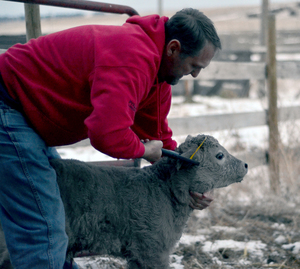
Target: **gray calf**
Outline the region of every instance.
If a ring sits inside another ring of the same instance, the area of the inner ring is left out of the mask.
[[[165,157],[153,165],[143,168],[105,167],[97,166],[74,160],[54,160],[50,162],[57,172],[58,182],[66,213],[66,228],[69,238],[68,256],[71,257],[82,251],[88,251],[99,254],[109,254],[125,258],[128,262],[128,268],[169,268],[169,256],[174,246],[181,236],[189,216],[192,211],[189,205],[190,198],[189,191],[204,193],[216,188],[225,187],[236,182],[241,182],[247,171],[247,164],[230,155],[213,137],[208,136],[204,143],[192,159],[199,161],[201,165],[190,165],[183,162]],[[205,136],[199,134],[196,138],[188,137],[184,143],[180,145],[177,151],[184,156],[189,158],[203,141]]]

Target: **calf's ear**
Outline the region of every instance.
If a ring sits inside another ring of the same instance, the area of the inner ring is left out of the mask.
[[[193,154],[194,154],[195,150],[196,149],[189,149],[189,150],[181,154],[183,156],[189,159],[190,159]],[[198,155],[200,154],[197,152],[196,153],[193,157],[192,159],[197,161],[199,159]]]
[[[194,166],[195,166],[195,165],[182,160],[177,160],[176,166],[177,170],[189,169],[190,168]],[[186,157],[184,158],[190,159],[190,158],[194,151],[192,150],[188,150],[188,151],[181,154],[181,156]],[[193,158],[193,160],[195,160],[200,159],[195,155]]]
[[[191,140],[192,140],[193,137],[190,135],[188,135],[185,140],[185,142],[187,142]]]
[[[194,165],[190,163],[186,162],[182,160],[177,160],[176,165],[176,167],[177,171],[181,170],[185,170],[193,167]]]

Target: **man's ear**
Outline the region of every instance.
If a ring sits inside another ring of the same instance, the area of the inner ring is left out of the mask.
[[[181,45],[180,41],[176,39],[172,39],[171,42],[170,40],[166,47],[167,56],[172,56],[174,54],[180,54],[181,49]]]

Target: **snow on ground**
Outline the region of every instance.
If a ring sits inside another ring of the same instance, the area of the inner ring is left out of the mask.
[[[266,249],[267,245],[258,240],[255,241],[241,242],[233,240],[219,240],[211,241],[207,240],[206,236],[199,231],[199,235],[195,235],[183,234],[178,244],[188,245],[199,242],[203,243],[202,251],[208,253],[214,260],[215,264],[222,264],[222,262],[217,259],[216,253],[218,253],[220,249],[224,249],[228,250],[246,252],[254,256],[263,257],[262,249]],[[172,255],[171,258],[171,266],[175,269],[179,269],[184,268],[182,264],[182,256]],[[229,227],[223,227],[213,226],[209,229],[216,230],[222,230],[228,233],[235,232],[236,229]],[[286,248],[290,247],[288,244]]]
[[[299,255],[300,253],[300,242],[294,242],[296,243],[289,244],[285,244],[281,247],[284,249],[287,249],[292,250],[293,253],[297,255]]]

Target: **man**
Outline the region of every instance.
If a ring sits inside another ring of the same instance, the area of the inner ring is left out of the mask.
[[[117,158],[142,158],[155,163],[161,156],[161,147],[174,150],[176,145],[166,119],[170,108],[171,100],[171,85],[175,85],[182,76],[191,74],[195,78],[202,69],[209,65],[217,50],[221,48],[220,40],[211,21],[199,11],[192,9],[185,9],[175,14],[171,19],[155,15],[143,17],[135,16],[129,18],[123,26],[104,26],[98,25],[77,27],[35,39],[23,45],[17,44],[0,55],[0,72],[1,76],[0,91],[0,168],[1,174],[0,217],[13,266],[17,268],[69,268],[65,258],[67,243],[67,237],[65,232],[64,211],[56,182],[55,172],[49,164],[49,159],[59,157],[53,146],[70,144],[88,137],[95,149]],[[208,206],[212,199],[196,193],[191,193],[191,208],[202,209]]]

